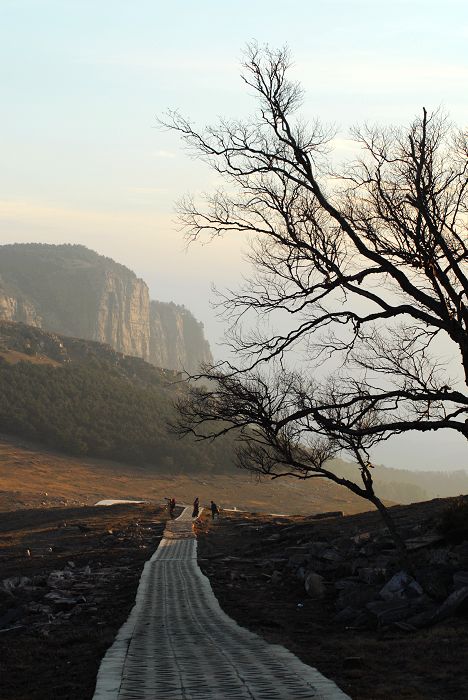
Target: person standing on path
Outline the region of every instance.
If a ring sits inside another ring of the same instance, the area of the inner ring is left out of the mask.
[[[175,498],[171,498],[169,502],[169,511],[171,519],[174,518],[174,513],[176,505],[176,501]]]
[[[192,518],[197,518],[199,514],[199,499],[197,496],[194,501],[193,507]]]
[[[219,510],[216,504],[212,499],[211,501],[211,505],[210,505],[212,517],[213,521],[214,520],[216,515],[217,516],[219,517]]]

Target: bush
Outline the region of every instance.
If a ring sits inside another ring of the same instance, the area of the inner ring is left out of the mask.
[[[453,500],[441,517],[439,525],[439,530],[450,540],[459,542],[468,538],[468,497],[464,496],[460,496]]]

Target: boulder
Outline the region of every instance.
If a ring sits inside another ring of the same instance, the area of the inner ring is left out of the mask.
[[[453,592],[436,611],[432,619],[432,622],[438,622],[449,617],[457,611],[461,606],[465,607],[468,602],[468,586],[465,586]]]
[[[23,588],[31,583],[31,579],[25,576],[14,576],[2,580],[2,584],[3,590],[7,592],[14,593],[18,589]]]
[[[326,595],[326,590],[325,581],[323,577],[315,572],[311,571],[306,574],[304,581],[304,587],[307,593],[311,598],[316,598],[321,599]]]
[[[385,568],[375,567],[362,567],[357,570],[357,575],[359,579],[368,584],[372,584],[377,583],[384,581],[387,575],[387,571]]]
[[[385,625],[398,622],[409,619],[418,614],[425,613],[433,608],[433,602],[425,595],[423,594],[417,598],[409,599],[395,597],[388,600],[370,602],[367,606],[367,610],[375,616],[380,625]]]
[[[454,588],[457,590],[464,587],[468,586],[468,571],[461,571],[454,573],[453,580]]]
[[[420,585],[405,571],[400,571],[391,578],[380,591],[380,597],[384,600],[389,601],[393,599],[409,599],[418,597],[422,595],[423,591]]]
[[[322,552],[319,556],[326,561],[336,563],[341,563],[344,558],[341,553],[337,550],[333,548],[329,548]]]
[[[277,570],[274,570],[272,574],[270,579],[271,583],[276,585],[280,583],[281,582],[283,577],[281,572]]]
[[[372,601],[367,604],[367,610],[375,616],[380,625],[401,621],[409,617],[412,612],[410,603],[408,600],[399,598],[395,598],[388,600]]]

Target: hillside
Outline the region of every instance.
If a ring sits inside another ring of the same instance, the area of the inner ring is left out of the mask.
[[[184,306],[158,301],[151,301],[147,284],[125,266],[79,245],[51,245],[30,243],[0,246],[0,319],[21,322],[60,334],[107,343],[117,351],[142,358],[155,365],[166,368],[196,372],[201,362],[211,361],[211,352],[203,333],[203,327]]]
[[[191,439],[179,440],[168,432],[167,424],[174,416],[173,401],[186,388],[184,383],[176,382],[174,372],[157,368],[141,359],[122,355],[105,345],[44,332],[40,329],[19,324],[0,322],[0,431],[43,443],[48,446],[75,455],[89,455],[149,466],[154,470],[184,472],[196,470],[225,471],[233,468],[233,443],[229,440],[213,443],[196,443]]]
[[[190,439],[177,440],[167,429],[167,422],[174,418],[173,400],[186,389],[175,371],[159,369],[139,358],[124,356],[105,344],[53,334],[22,324],[0,321],[0,432],[36,442],[71,455],[111,459],[143,468],[152,474],[208,474],[237,473],[234,467],[235,444],[231,438],[211,443],[197,443]],[[387,501],[409,503],[439,496],[454,496],[468,491],[468,474],[464,471],[450,473],[424,472],[390,469],[380,466],[373,470],[377,493]],[[315,507],[315,493],[319,502],[330,500],[326,487],[314,480],[313,484],[291,481],[287,487],[278,486],[278,502],[268,507],[269,497],[261,497],[257,504],[261,510],[278,509],[287,512],[302,512],[301,508]],[[357,480],[358,474],[355,465],[341,460],[334,460],[332,467],[338,474]],[[340,489],[338,500],[343,505],[317,505],[318,509],[341,509],[348,512],[347,494]],[[237,500],[246,507],[255,508],[255,502],[240,496]],[[228,489],[222,493],[222,500],[233,502]],[[183,495],[190,500],[190,488]],[[304,493],[300,498],[294,490]],[[365,504],[358,509],[369,507]]]

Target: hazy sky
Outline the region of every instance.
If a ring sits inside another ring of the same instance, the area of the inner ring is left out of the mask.
[[[468,14],[465,0],[396,0],[384,3],[377,0],[282,0],[240,0],[236,2],[131,0],[0,0],[1,142],[0,228],[2,241],[80,242],[130,267],[149,284],[153,298],[186,304],[203,322],[212,345],[223,333],[209,306],[211,283],[234,285],[242,269],[240,244],[232,238],[186,251],[174,217],[174,202],[186,191],[210,190],[214,177],[199,163],[189,160],[174,135],[155,128],[156,116],[173,107],[202,124],[223,116],[246,116],[253,106],[238,76],[241,50],[251,39],[277,47],[288,43],[295,61],[294,75],[306,87],[305,115],[333,122],[340,127],[340,148],[350,148],[345,140],[349,126],[364,121],[406,124],[424,106],[430,109],[442,105],[459,124],[466,124],[468,101]],[[450,437],[434,439],[423,437],[430,450],[421,452],[421,437],[383,448],[382,459],[391,466],[427,465],[468,466],[465,444]]]

